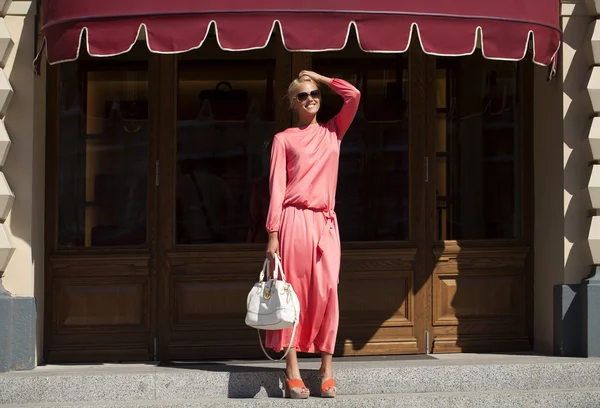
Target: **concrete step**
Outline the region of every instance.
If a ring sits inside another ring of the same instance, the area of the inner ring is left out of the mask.
[[[573,393],[596,398],[600,387],[600,359],[578,359],[524,355],[467,355],[463,354],[369,359],[361,358],[349,358],[335,359],[335,373],[341,399],[330,402],[315,398],[320,403],[353,405],[354,401],[395,401],[406,398],[427,398],[432,401],[441,396],[444,401],[453,401],[454,393],[465,393],[457,396],[468,398],[495,398],[507,391],[511,395],[524,392],[535,401],[552,390],[557,395],[565,398]],[[60,404],[103,403],[114,407],[118,403],[133,404],[142,401],[149,406],[171,406],[172,401],[186,401],[195,406],[213,406],[217,398],[230,404],[272,404],[273,398],[266,399],[264,403],[261,398],[282,396],[281,375],[284,365],[280,363],[252,362],[227,362],[226,363],[176,364],[167,368],[150,364],[114,364],[47,366],[28,372],[14,372],[0,375],[0,404]],[[301,364],[304,379],[315,396],[319,393],[318,360],[304,360]],[[279,404],[297,403],[298,401],[277,400]],[[239,398],[256,398],[250,401]]]
[[[2,405],[6,408],[143,408],[261,408],[296,407],[310,408],[315,407],[323,408],[336,407],[359,408],[468,408],[477,407],[510,408],[596,408],[600,406],[600,388],[596,389],[525,391],[504,391],[436,393],[415,394],[415,393],[372,395],[348,395],[326,400],[315,397],[302,401],[295,401],[279,398],[254,398],[244,399],[206,398],[192,401],[184,400],[160,401],[95,402],[34,404],[18,405]]]

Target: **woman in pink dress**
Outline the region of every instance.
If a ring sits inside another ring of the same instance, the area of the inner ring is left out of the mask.
[[[276,253],[281,258],[284,270],[288,279],[299,298],[301,308],[299,324],[286,361],[286,386],[287,396],[293,398],[308,398],[309,392],[301,379],[296,352],[320,353],[322,358],[320,371],[321,379],[321,396],[334,398],[336,390],[333,374],[332,361],[339,321],[338,288],[341,253],[339,231],[334,210],[341,141],[353,120],[360,101],[360,92],[349,83],[339,79],[328,78],[311,71],[303,71],[288,87],[288,95],[291,107],[297,114],[297,125],[275,135],[272,146],[270,176],[270,200],[266,226],[269,236],[267,255],[272,259]],[[326,84],[344,99],[344,104],[340,112],[326,124],[318,124],[316,115],[320,108],[321,98],[318,84]],[[291,329],[267,332],[266,346],[278,352],[287,348],[290,343]]]

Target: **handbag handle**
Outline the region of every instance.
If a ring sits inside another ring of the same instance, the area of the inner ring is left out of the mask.
[[[281,281],[286,282],[286,278],[283,270],[282,263],[278,255],[276,253],[274,257],[275,259],[275,263],[274,274],[273,279],[277,280],[279,273],[281,276]]]
[[[276,253],[274,257],[275,265],[273,275],[273,280],[277,280],[280,273],[282,282],[286,282],[285,274],[284,274],[280,258]],[[264,262],[263,267],[259,276],[259,282],[263,282],[266,276],[267,280],[270,275],[270,262],[267,257]]]
[[[264,262],[263,267],[260,273],[258,282],[263,282],[266,276],[268,279],[269,273],[269,260],[267,257]]]

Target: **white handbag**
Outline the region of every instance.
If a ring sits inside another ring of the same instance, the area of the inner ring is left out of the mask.
[[[286,280],[280,260],[276,254],[273,276],[265,282],[265,277],[269,278],[270,263],[268,259],[265,260],[262,271],[259,276],[259,280],[250,291],[247,298],[247,312],[245,321],[248,326],[258,329],[258,335],[261,347],[267,358],[273,361],[283,360],[288,354],[294,339],[299,318],[300,310],[299,300],[291,285]],[[290,328],[293,327],[290,343],[285,353],[281,359],[277,360],[270,357],[265,349],[260,334],[260,330],[277,330]]]

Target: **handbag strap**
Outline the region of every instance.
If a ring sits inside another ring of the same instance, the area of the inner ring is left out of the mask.
[[[274,361],[280,361],[286,358],[292,346],[295,335],[298,322],[295,322],[290,340],[290,342],[284,354],[281,358],[277,359],[272,358],[268,353],[265,348],[260,334],[260,330],[257,330],[259,341],[264,354],[269,360]]]

